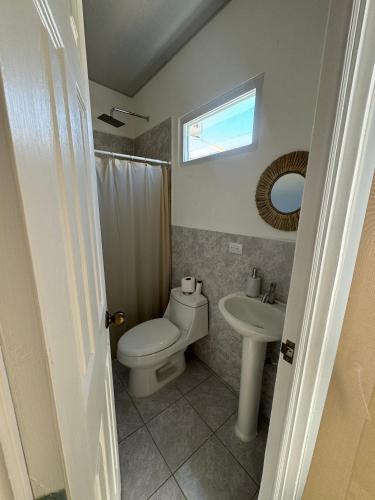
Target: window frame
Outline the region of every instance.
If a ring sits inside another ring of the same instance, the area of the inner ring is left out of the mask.
[[[184,167],[203,162],[224,158],[241,152],[253,150],[257,148],[259,137],[259,128],[263,81],[264,79],[264,73],[261,74],[247,80],[234,88],[204,104],[181,117],[179,121],[179,154],[180,166]],[[253,139],[251,144],[197,158],[190,160],[184,160],[184,125],[189,122],[211,111],[212,111],[245,94],[253,90],[256,90],[256,95],[254,112],[253,133]]]

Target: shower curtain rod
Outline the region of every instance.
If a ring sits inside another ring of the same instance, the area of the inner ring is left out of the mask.
[[[168,161],[167,161],[149,158],[136,156],[132,155],[123,154],[101,150],[95,149],[94,151],[98,154],[110,156],[114,158],[120,158],[127,159],[144,162],[148,162],[158,164],[170,166],[172,162]]]

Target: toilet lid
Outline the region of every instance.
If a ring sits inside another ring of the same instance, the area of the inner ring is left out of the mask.
[[[118,349],[124,354],[128,356],[142,356],[155,353],[167,348],[177,340],[180,334],[179,329],[166,318],[160,318],[144,322],[132,328],[121,337],[118,344]]]

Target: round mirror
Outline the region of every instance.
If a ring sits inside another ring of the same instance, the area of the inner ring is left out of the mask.
[[[274,208],[281,213],[285,214],[289,214],[299,210],[301,206],[304,184],[304,177],[298,173],[286,173],[277,179],[273,185],[270,194],[271,202]]]
[[[259,214],[265,222],[269,224],[276,229],[284,231],[296,231],[298,226],[308,156],[308,151],[295,151],[281,156],[271,163],[262,174],[257,185],[255,200]]]

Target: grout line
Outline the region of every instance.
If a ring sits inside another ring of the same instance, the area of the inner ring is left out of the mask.
[[[210,432],[209,433],[208,437],[203,441],[201,445],[199,445],[197,449],[192,452],[176,470],[176,471],[174,471],[172,469],[167,463],[167,465],[173,476],[177,471],[177,470],[189,460],[195,452],[197,452],[210,437],[214,434],[212,430],[209,428],[208,428]],[[164,456],[161,450],[160,450],[153,437],[152,434],[147,425],[146,426],[146,427],[152,438],[157,448],[165,461]]]
[[[167,467],[170,472],[171,475],[173,475],[173,472],[171,468],[167,462],[163,454],[157,444],[155,440],[152,435],[152,434],[148,428],[146,424],[145,426],[147,431],[153,442],[160,454]]]
[[[195,385],[188,390],[183,394],[185,396],[190,393],[192,392],[200,386],[209,379],[212,375],[210,372],[204,379],[200,381]]]
[[[171,474],[173,474],[172,470],[171,469],[165,459],[153,437],[146,423],[143,424],[145,425],[143,425],[151,438],[160,454]],[[143,420],[141,415],[136,405],[134,405],[141,419]]]
[[[238,402],[239,398],[239,395],[224,381],[214,372],[212,372],[203,380],[197,384],[197,385],[190,389],[185,393],[182,395],[185,397],[196,389],[204,383],[211,377],[215,378],[216,379],[225,386],[226,390],[227,388],[236,398]]]
[[[207,427],[209,431],[209,434],[205,440],[199,445],[197,449],[192,452],[176,470],[176,471],[174,471],[170,468],[168,464],[167,465],[171,472],[174,477],[175,472],[180,469],[201,447],[206,443],[208,439],[214,435],[214,433],[210,427],[204,422]],[[148,427],[148,424],[146,424],[146,427],[150,434],[156,446],[163,458],[165,460],[161,450],[160,450],[153,437],[151,432]],[[200,418],[200,416],[192,406],[188,400],[183,396],[182,397],[187,403],[192,409],[195,413],[196,412]]]
[[[128,434],[128,435],[122,438],[120,439],[122,440],[118,440],[118,444],[119,446],[126,440],[134,434],[143,427],[145,427],[145,425],[143,422],[142,425]]]
[[[146,423],[144,423],[142,427],[146,427],[145,428],[147,432],[157,449],[167,467],[170,472],[170,477],[169,475],[168,480],[173,474],[172,470],[171,469],[165,459],[153,437]],[[141,419],[142,422],[143,420],[142,416],[140,413],[137,407],[134,403],[133,399],[130,393],[129,394],[130,398],[138,414]],[[156,489],[152,494],[155,493]],[[161,485],[157,488],[158,489]]]
[[[173,476],[173,477],[179,489],[180,490],[183,497],[184,498],[187,500],[187,498],[182,488],[174,475]]]
[[[208,365],[203,361],[196,355],[194,353],[194,355],[199,361],[202,364],[210,371],[211,375],[215,376],[218,379],[238,398],[239,398],[239,393],[234,390],[233,387],[232,388],[228,382],[227,382],[218,374]]]
[[[170,478],[174,476],[171,475],[157,487],[147,498],[147,500],[148,500],[164,485],[165,485],[168,480],[170,480]]]
[[[208,428],[211,432],[212,433],[214,433],[215,432],[208,423],[199,412],[188,399],[184,396],[183,397],[184,399],[188,404],[197,414]]]
[[[193,391],[203,383],[209,379],[212,375],[210,372],[205,378],[200,381],[195,385],[186,391],[187,392],[182,393],[180,389],[180,391],[184,397],[187,393],[188,394]]]
[[[216,434],[223,426],[224,428],[224,426],[230,419],[231,418],[237,413],[237,410],[235,410],[223,423],[219,426],[215,432]]]
[[[214,432],[216,433],[237,413],[237,409],[231,413],[225,420]]]
[[[173,476],[184,466],[186,462],[196,454],[207,442],[210,439],[214,436],[214,432],[211,431],[207,438],[200,444],[198,448],[191,453],[176,470],[173,472],[172,473]],[[175,477],[176,481],[178,480]]]
[[[235,415],[236,410],[230,414],[228,418],[225,419],[224,423],[219,425],[219,426],[216,430],[212,428],[210,424],[207,422],[205,418],[193,404],[184,396],[184,398],[195,411],[198,415],[208,427],[211,431],[213,433],[214,433],[229,419],[234,413]]]
[[[204,378],[195,385],[186,391],[187,392],[182,393],[182,391],[180,391],[183,395],[187,394],[192,391],[200,385],[209,378],[212,374],[212,370],[195,355],[193,355],[193,356],[199,364],[203,365],[205,369],[209,372],[208,374],[204,376]],[[186,366],[188,366],[189,362],[190,361],[186,360]]]
[[[142,420],[145,423],[143,424],[147,424],[160,415],[165,411],[171,407],[171,406],[179,401],[183,398],[183,396],[180,392],[180,396],[177,399],[170,403],[166,407],[161,410],[156,414],[147,420],[145,420],[141,413],[142,412],[139,412]],[[132,401],[135,407],[136,405],[137,411],[138,409],[136,404],[133,399]]]
[[[235,460],[241,467],[256,485],[260,486],[260,484],[257,479],[256,479],[248,472],[235,455],[222,439],[220,437],[218,433],[218,432],[228,421],[234,414],[233,414],[223,423],[214,433],[217,438],[220,442],[231,455]]]
[[[147,498],[147,500],[154,495],[172,476],[173,478],[173,473],[160,450],[152,435],[146,424],[144,423],[140,428],[130,434],[120,442],[119,441],[119,446],[123,442],[129,437],[139,430],[143,428],[145,428],[148,434],[158,451],[161,457],[170,473],[166,480],[161,483]]]
[[[217,374],[218,373],[213,372],[213,377],[215,378],[225,386],[238,400],[239,398],[239,393],[236,392],[224,379]]]
[[[237,458],[232,452],[218,436],[216,436],[217,438],[224,447],[230,454],[234,459],[237,462],[247,475],[258,487],[259,489],[260,484],[245,468],[240,462]]]
[[[246,474],[251,480],[251,481],[255,483],[255,484],[259,489],[259,484],[257,480],[254,479],[239,461],[236,457],[226,445],[222,441],[216,434],[216,431],[214,434],[216,438],[229,453],[240,466]]]

